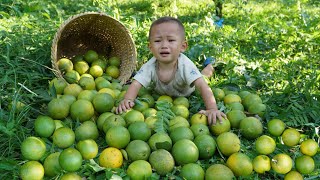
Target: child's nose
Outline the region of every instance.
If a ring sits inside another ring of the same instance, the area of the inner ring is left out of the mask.
[[[162,42],[162,48],[167,48],[169,43],[169,41],[165,40],[163,41]]]

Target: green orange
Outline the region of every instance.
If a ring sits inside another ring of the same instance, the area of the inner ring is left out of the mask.
[[[56,152],[54,153],[53,153],[48,156],[47,157],[44,161],[43,165],[44,169],[45,175],[51,177],[58,175],[62,170],[60,164],[59,165],[59,160],[60,152]]]
[[[130,140],[130,134],[127,128],[126,128],[122,126],[116,126],[114,127],[109,129],[106,133],[106,134],[105,138],[107,143],[110,147],[114,147],[119,149],[124,148],[129,144]]]
[[[87,140],[82,140],[77,143],[76,148],[78,149],[82,156],[84,160],[92,159],[96,157],[98,153],[98,146],[96,142],[92,139],[85,139]]]
[[[20,167],[20,178],[23,180],[42,180],[44,176],[44,169],[41,163],[37,161],[29,161],[25,163]]]
[[[205,172],[203,168],[198,164],[194,163],[190,163],[183,165],[180,172],[179,176],[183,179],[189,180],[201,180],[205,178]]]
[[[43,137],[47,138],[51,136],[55,130],[55,123],[53,119],[51,117],[47,116],[39,115],[36,119],[34,123],[34,129],[37,134],[41,137]]]
[[[23,157],[28,160],[40,160],[44,155],[46,151],[46,146],[43,140],[37,137],[31,136],[29,137],[28,137],[22,142],[21,147],[21,152]]]
[[[171,151],[177,165],[184,165],[190,163],[194,163],[198,160],[199,156],[199,151],[197,147],[194,143],[194,142],[188,139],[181,139],[174,144]]]
[[[62,151],[59,157],[59,163],[62,168],[63,169],[69,172],[74,172],[80,169],[82,164],[82,160],[83,160],[81,153],[77,150],[73,148],[67,148]]]
[[[136,180],[147,179],[151,177],[152,173],[152,168],[149,162],[148,162],[144,160],[138,160],[133,162],[128,166],[127,173],[128,177],[129,176],[131,180]]]

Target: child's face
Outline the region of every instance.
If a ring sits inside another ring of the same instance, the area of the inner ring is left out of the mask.
[[[158,61],[164,63],[168,63],[175,62],[178,58],[180,53],[185,51],[187,47],[187,43],[184,38],[183,35],[182,31],[179,27],[177,23],[171,22],[167,22],[165,23],[159,24],[154,26],[151,30],[149,42],[149,49],[150,49],[152,53]]]

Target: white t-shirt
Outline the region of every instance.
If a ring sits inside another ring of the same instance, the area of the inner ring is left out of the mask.
[[[197,79],[202,77],[202,75],[198,69],[192,61],[188,57],[181,53],[178,59],[177,71],[174,78],[170,82],[166,83],[161,82],[158,77],[156,70],[157,63],[155,57],[151,58],[148,62],[143,65],[134,77],[137,81],[147,88],[151,88],[161,95],[167,95],[175,97],[182,96],[189,96],[195,89],[193,82]]]

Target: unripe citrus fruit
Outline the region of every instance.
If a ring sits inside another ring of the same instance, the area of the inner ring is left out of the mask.
[[[93,99],[97,93],[96,90],[84,90],[80,92],[77,98],[78,100],[81,99],[87,100],[91,102],[93,101]]]
[[[230,122],[232,128],[239,128],[241,120],[245,118],[246,118],[246,116],[244,112],[240,110],[232,110],[230,111],[226,114],[228,119]]]
[[[242,101],[243,106],[244,104],[245,109],[249,110],[248,109],[251,104],[263,103],[262,102],[262,100],[259,95],[251,93],[247,95],[246,95],[244,99]]]
[[[200,180],[204,179],[205,175],[205,173],[203,169],[199,164],[193,163],[189,163],[184,165],[183,165],[180,172],[179,176],[183,179],[189,180]]]
[[[99,77],[95,79],[96,88],[98,91],[104,88],[110,88],[112,87],[110,82],[102,77]]]
[[[253,167],[254,171],[260,174],[262,174],[266,172],[270,171],[271,167],[271,165],[270,158],[268,156],[264,155],[259,155],[254,158],[252,164],[253,162]]]
[[[58,69],[63,73],[65,73],[71,71],[73,69],[73,65],[72,61],[66,58],[62,58],[58,60],[57,63]]]
[[[172,97],[171,97],[167,95],[162,95],[158,97],[157,101],[165,101],[171,103],[173,103],[173,101]]]
[[[110,112],[105,112],[101,114],[100,114],[97,120],[97,126],[100,131],[104,130],[103,129],[103,126],[108,117],[112,115],[116,115],[114,113]]]
[[[113,57],[110,57],[108,61],[108,65],[119,67],[121,63],[121,62],[120,58],[116,56],[111,56]]]
[[[129,143],[126,148],[126,151],[130,160],[132,161],[141,160],[148,160],[149,156],[151,152],[149,145],[144,141],[140,140],[134,140],[130,142]]]
[[[172,148],[172,154],[175,160],[175,162],[179,165],[184,165],[190,163],[194,163],[198,160],[199,156],[199,151],[196,145],[191,140],[187,139],[181,139],[174,144]]]
[[[149,104],[147,102],[138,100],[137,102],[136,100],[135,106],[134,104],[133,109],[137,110],[138,111],[142,112],[147,109],[149,108]]]
[[[106,69],[107,65],[107,64],[106,60],[100,59],[100,56],[99,59],[96,60],[91,63],[91,66],[97,65],[100,66],[104,71]]]
[[[310,156],[314,156],[318,151],[319,146],[317,142],[315,140],[311,139],[306,139],[308,140],[305,140],[301,143],[300,148],[300,152],[303,154]]]
[[[215,141],[212,136],[205,134],[197,136],[194,140],[194,142],[197,147],[199,151],[199,159],[208,159],[212,157],[215,152],[216,148],[216,144]]]
[[[282,153],[275,155],[271,160],[271,166],[274,171],[280,174],[285,174],[289,172],[292,168],[293,163],[291,157],[289,155]]]
[[[78,82],[78,83],[81,87],[83,90],[94,90],[96,89],[95,84],[95,83],[94,79],[87,77],[81,77]]]
[[[57,147],[62,148],[66,148],[71,146],[75,141],[75,135],[73,131],[73,130],[68,127],[62,127],[58,129],[57,129],[52,136],[53,142]]]
[[[231,169],[226,166],[222,164],[214,164],[210,166],[209,167],[205,173],[205,179],[209,180],[218,179],[222,179],[231,180],[235,178],[235,177]]]
[[[22,142],[21,147],[21,152],[23,157],[28,160],[40,160],[45,153],[46,151],[46,146],[44,142],[44,141],[37,137],[31,136],[29,137],[28,137]]]
[[[94,113],[94,108],[91,102],[87,100],[81,99],[79,99],[72,104],[70,108],[70,113],[73,120],[79,120],[81,122],[87,121],[91,119],[93,117]]]
[[[110,65],[112,66],[108,66],[106,69],[106,74],[110,76],[115,79],[119,77],[120,75],[120,71],[118,67],[114,66]]]
[[[173,117],[171,120],[170,118],[169,125],[169,130],[170,132],[174,130],[175,128],[182,127],[190,127],[190,125],[187,119],[181,116],[177,116]]]
[[[80,75],[77,71],[73,70],[70,70],[72,71],[68,71],[63,77],[67,80],[66,81],[71,84],[74,83],[78,83],[79,79],[80,79]]]
[[[23,180],[31,180],[29,179],[35,180],[39,180],[43,179],[44,175],[44,169],[42,165],[42,164],[37,161],[29,161],[25,163],[20,167],[20,178]]]
[[[303,176],[298,172],[293,170],[291,171],[284,176],[284,180],[303,180],[304,179]]]
[[[192,125],[197,124],[202,124],[206,125],[208,124],[207,120],[207,116],[203,114],[197,113],[193,115],[192,115],[190,120],[190,124]]]
[[[220,101],[224,99],[225,95],[225,93],[222,89],[218,88],[213,88],[212,90],[215,98],[218,100],[220,100]]]
[[[252,114],[256,114],[260,116],[260,117],[264,117],[263,116],[266,110],[266,105],[262,103],[254,103],[256,104],[251,104],[248,108],[248,112]]]
[[[62,170],[60,164],[59,165],[59,160],[60,152],[56,152],[51,154],[45,159],[45,160],[43,164],[45,175],[51,177],[58,175],[61,171]]]
[[[63,100],[70,106],[72,106],[70,105],[78,99],[74,96],[69,94],[65,94],[59,97],[59,98]]]
[[[300,135],[299,131],[295,130],[297,129],[289,128],[291,129],[287,129],[283,132],[281,136],[282,138],[283,143],[288,146],[294,146],[298,144],[300,140]]]
[[[268,131],[271,135],[276,136],[276,137],[281,135],[285,129],[286,127],[285,123],[282,120],[278,119],[273,119],[269,121],[268,121],[267,125]]]
[[[54,79],[50,81],[49,85],[49,89],[54,88],[55,88],[56,94],[63,94],[64,89],[67,85],[68,83],[62,78],[54,78]]]
[[[81,153],[77,150],[73,148],[67,148],[62,151],[59,157],[59,163],[62,168],[63,169],[70,172],[74,172],[80,169],[82,164],[82,157]]]
[[[94,61],[98,59],[99,57],[99,56],[96,51],[92,50],[88,50],[84,55],[84,57],[85,61],[89,63],[90,64]]]
[[[142,113],[139,111],[132,109],[130,111],[125,114],[124,118],[126,122],[126,123],[128,127],[131,123],[139,121],[144,121],[144,117]]]
[[[250,92],[245,90],[242,90],[237,94],[242,98],[240,99],[244,99],[247,95],[252,94]]]
[[[141,121],[138,121],[133,123],[128,126],[128,129],[130,133],[130,136],[131,140],[137,140],[148,141],[151,135],[151,130],[145,122]]]
[[[226,132],[219,135],[216,140],[217,141],[217,145],[222,154],[226,156],[229,156],[234,153],[239,151],[240,149],[240,140],[237,135],[231,132]]]
[[[149,162],[148,162],[144,160],[138,160],[133,162],[128,166],[127,173],[128,177],[129,176],[131,180],[136,180],[147,179],[151,177],[152,173],[152,168]]]
[[[91,74],[94,78],[101,77],[103,74],[103,70],[100,66],[96,65],[92,66],[89,68],[89,74]]]
[[[155,169],[156,173],[160,175],[160,176],[164,176],[169,173],[173,171],[175,164],[174,159],[171,154],[167,150],[163,149],[159,149],[159,150],[154,151],[150,154],[149,159],[149,161],[153,169]]]
[[[144,94],[140,96],[142,99],[146,99],[145,100],[149,105],[150,108],[153,108],[155,104],[155,101],[152,95],[150,94]]]
[[[312,157],[305,155],[304,155],[297,157],[295,160],[295,166],[299,173],[300,172],[302,174],[309,174],[313,172],[315,167],[315,163]]]
[[[80,177],[77,173],[73,172],[69,172],[67,173],[66,173],[62,175],[60,180],[82,180],[81,175]]]
[[[200,135],[205,134],[210,135],[210,132],[208,126],[207,126],[203,124],[195,124],[190,127],[190,128],[194,135],[196,137]]]
[[[88,71],[90,67],[88,63],[86,61],[83,60],[75,62],[74,67],[74,68],[80,75],[84,74]]]
[[[224,118],[221,123],[218,119],[216,123],[216,124],[210,126],[210,131],[213,135],[217,136],[225,132],[228,132],[231,128],[230,122],[229,120]]]
[[[62,119],[66,118],[69,114],[69,111],[70,107],[68,103],[62,99],[54,98],[48,104],[48,112],[49,116],[53,119]]]
[[[263,132],[263,126],[260,120],[254,117],[247,117],[243,119],[242,119],[240,123],[239,128],[241,132],[241,133],[245,138],[250,139],[254,139],[260,136]]]
[[[228,158],[226,163],[229,168],[231,169],[235,176],[239,177],[240,176],[246,176],[251,174],[253,170],[252,160],[245,154],[238,152],[233,154]]]
[[[187,119],[188,119],[189,116],[189,112],[188,108],[183,105],[175,105],[171,107],[172,112],[177,116],[181,116]]]
[[[36,119],[34,123],[34,129],[37,134],[41,137],[43,137],[47,138],[51,136],[55,130],[55,123],[53,119],[51,117],[47,116],[39,115]]]
[[[186,107],[187,108],[189,108],[189,101],[186,97],[182,96],[181,96],[179,97],[178,97],[173,100],[173,104],[174,106],[178,105],[182,105]]]
[[[113,115],[108,116],[102,126],[102,128],[103,132],[107,133],[108,130],[113,127],[118,126],[124,126],[125,128],[126,124],[126,123],[123,117],[119,116],[121,115],[111,114]]]
[[[142,112],[145,118],[146,119],[151,116],[156,116],[157,110],[153,108],[148,108],[142,111]]]
[[[167,133],[162,132],[158,132],[154,134],[149,138],[148,143],[152,151],[154,151],[158,149],[164,149],[170,151],[172,147],[172,141],[170,137]]]
[[[265,135],[263,135],[259,137],[255,142],[255,147],[256,151],[260,154],[266,155],[270,154],[274,151],[276,147],[276,143],[275,143],[274,139],[269,136]]]
[[[76,140],[81,141],[79,140],[91,139],[96,140],[99,136],[99,134],[97,126],[95,122],[88,120],[90,121],[86,121],[82,123],[81,124],[81,125],[76,128],[75,133]]]
[[[193,133],[190,128],[186,127],[178,127],[176,128],[170,132],[170,137],[173,143],[173,144],[182,139],[188,139],[192,141],[193,141],[194,137]]]
[[[114,99],[110,94],[106,93],[100,93],[96,94],[92,101],[94,108],[97,112],[102,113],[106,112],[111,111],[114,105]]]
[[[105,138],[107,143],[110,147],[114,147],[120,149],[125,148],[128,144],[130,141],[130,134],[127,128],[126,128],[122,126],[116,126],[114,127],[109,129],[106,133],[106,134]]]
[[[237,110],[244,111],[244,106],[239,102],[232,102],[234,103],[230,103],[226,105],[226,107],[232,110]]]
[[[77,143],[76,148],[78,149],[82,156],[84,160],[92,159],[96,157],[98,153],[98,146],[96,142],[92,139],[85,139],[87,140],[82,140]]]
[[[67,94],[72,95],[77,98],[77,97],[82,90],[83,90],[80,85],[79,85],[75,83],[71,84],[68,84],[66,88],[64,89],[64,93],[62,94],[66,95]]]
[[[241,102],[241,99],[239,95],[235,94],[229,94],[225,96],[223,100],[225,104],[227,104],[237,102]]]

